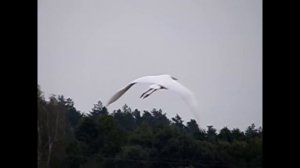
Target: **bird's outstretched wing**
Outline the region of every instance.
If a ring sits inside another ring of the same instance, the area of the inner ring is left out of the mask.
[[[177,81],[173,81],[165,85],[167,89],[176,93],[185,101],[193,112],[197,114],[198,104],[195,95],[187,88],[178,82]]]
[[[128,89],[132,87],[135,83],[130,83],[130,84],[126,86],[126,87],[122,89],[117,92],[111,97],[106,105],[107,106],[114,102],[122,96]]]
[[[185,102],[189,107],[193,113],[199,125],[201,122],[198,109],[198,105],[197,100],[194,94],[187,88],[178,82],[177,81],[173,81],[173,82],[167,84],[167,86],[166,86],[169,90],[174,92],[178,94]]]
[[[107,106],[108,106],[112,103],[119,99],[125,92],[131,88],[134,84],[139,83],[155,83],[157,81],[155,76],[145,76],[140,78],[139,78],[131,82],[125,87],[121,89],[117,92],[111,97],[106,105]]]

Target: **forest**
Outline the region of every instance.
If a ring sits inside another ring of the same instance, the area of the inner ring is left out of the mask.
[[[141,111],[137,109],[132,109],[125,104],[122,108],[110,112],[103,106],[101,101],[96,102],[90,112],[86,113],[82,113],[74,107],[74,101],[70,98],[66,98],[62,95],[49,97],[49,101],[45,99],[42,91],[38,88],[37,100],[38,110],[38,121],[37,128],[38,129],[37,160],[38,168],[147,168],[259,168],[263,167],[262,162],[262,136],[263,132],[262,127],[257,128],[254,124],[249,123],[248,129],[242,130],[237,128],[231,129],[224,127],[218,131],[212,126],[207,126],[207,128],[199,128],[197,122],[192,119],[185,123],[178,114],[169,120],[161,109],[154,109],[150,111]]]

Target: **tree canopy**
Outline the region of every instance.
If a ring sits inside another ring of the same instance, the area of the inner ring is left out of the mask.
[[[222,128],[219,132],[211,125],[206,128],[199,128],[197,123],[193,118],[185,124],[178,114],[171,119],[167,118],[165,113],[160,109],[154,109],[150,111],[141,111],[137,109],[132,110],[129,106],[125,104],[122,109],[118,109],[110,112],[103,106],[100,100],[96,103],[89,113],[83,113],[77,110],[74,106],[74,102],[69,98],[65,99],[64,96],[51,96],[48,102],[44,98],[42,91],[38,87],[38,168],[93,168],[108,167],[130,168],[134,167],[157,168],[178,168],[182,167],[199,168],[254,168],[262,167],[262,127],[257,128],[253,123],[244,131],[235,128],[231,130],[226,127]]]

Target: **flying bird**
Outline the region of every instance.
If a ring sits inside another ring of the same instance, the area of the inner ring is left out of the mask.
[[[153,93],[159,90],[167,90],[172,91],[178,94],[188,105],[192,111],[197,113],[197,102],[195,97],[193,93],[187,88],[178,82],[178,79],[170,75],[166,74],[162,75],[152,76],[146,76],[136,79],[128,84],[113,95],[109,100],[106,106],[108,106],[112,103],[119,99],[122,95],[134,85],[140,83],[146,83],[151,84],[148,90],[141,94],[140,98],[144,99],[151,95]]]

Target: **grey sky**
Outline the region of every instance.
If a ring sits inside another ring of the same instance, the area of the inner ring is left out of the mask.
[[[78,110],[88,112],[98,100],[105,102],[119,89],[136,78],[147,75],[169,74],[177,77],[179,81],[195,93],[198,100],[201,119],[200,126],[212,125],[218,129],[224,127],[246,129],[252,122],[258,126],[262,126],[262,0],[38,0],[38,81],[47,98],[50,94],[62,94],[73,99]],[[147,89],[148,85],[136,85],[115,103],[108,107],[110,112],[121,107],[126,103],[133,109],[148,110],[161,108],[169,118],[179,114],[185,122],[194,117],[185,103],[175,94],[165,91],[156,92],[144,100],[139,99],[140,94]]]

